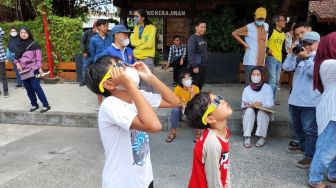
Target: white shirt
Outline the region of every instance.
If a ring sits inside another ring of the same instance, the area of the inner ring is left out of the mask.
[[[330,121],[336,121],[336,67],[336,60],[334,59],[328,59],[330,60],[326,60],[321,64],[320,71],[320,75],[321,79],[324,89],[324,91],[321,96],[316,108],[316,118],[318,126],[318,134],[321,134],[323,131],[327,126]]]
[[[274,105],[273,95],[273,91],[270,85],[264,83],[260,91],[256,91],[252,90],[250,86],[246,86],[243,91],[242,98],[241,106],[242,108],[246,107],[244,104],[244,102],[251,103],[249,104],[256,102],[260,102],[262,103],[262,107],[268,108],[272,108]]]
[[[102,175],[102,188],[147,188],[153,180],[153,175],[150,157],[149,140],[148,134],[142,131],[130,130],[130,127],[134,119],[137,115],[137,110],[135,104],[130,104],[120,99],[113,96],[109,96],[103,102],[99,110],[98,121],[100,134],[105,153],[105,163]],[[149,93],[141,90],[142,94],[152,107],[159,107],[161,100],[161,95]]]

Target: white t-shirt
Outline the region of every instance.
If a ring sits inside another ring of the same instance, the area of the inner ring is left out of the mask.
[[[98,117],[99,129],[102,142],[105,152],[105,163],[102,175],[102,188],[147,188],[153,180],[153,175],[150,157],[149,142],[149,134],[141,131],[131,130],[130,129],[131,124],[137,114],[137,110],[135,104],[130,104],[120,99],[113,96],[110,96],[105,99],[101,105]],[[149,93],[141,90],[142,94],[152,107],[159,107],[161,100],[161,95]]]

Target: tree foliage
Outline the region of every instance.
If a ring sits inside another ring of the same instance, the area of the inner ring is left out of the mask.
[[[49,24],[50,40],[55,62],[62,61],[73,61],[74,55],[80,52],[80,42],[82,34],[82,23],[80,19],[63,18],[56,16],[49,16],[48,20]],[[26,26],[31,30],[34,37],[34,40],[38,42],[42,48],[44,61],[46,59],[45,42],[45,35],[44,35],[42,19],[41,17],[37,17],[35,20],[25,21],[26,22],[17,21],[9,23],[0,23],[0,27],[6,32],[5,39],[5,44],[6,46],[9,36],[10,28],[14,27],[18,29],[22,26]]]

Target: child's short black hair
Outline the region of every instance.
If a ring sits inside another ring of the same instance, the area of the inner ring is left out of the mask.
[[[87,73],[86,71],[85,79],[85,83],[88,88],[93,92],[97,94],[104,95],[102,96],[107,97],[111,95],[111,94],[106,88],[103,93],[99,90],[99,85],[101,81],[106,74],[108,70],[110,65],[112,64],[112,60],[114,60],[116,62],[120,61],[119,60],[119,58],[112,56],[106,55],[97,59],[96,63],[89,67]]]
[[[107,19],[98,19],[96,22],[96,26],[99,27],[101,25],[105,25],[109,22],[108,21]]]
[[[209,125],[204,125],[202,122],[202,118],[208,107],[208,106],[211,102],[210,93],[206,92],[201,92],[194,96],[190,102],[189,101],[186,107],[185,112],[187,120],[189,126],[193,128],[202,129],[209,128]]]
[[[182,82],[183,78],[184,79],[186,74],[190,74],[189,75],[191,74],[187,71],[182,71],[179,75],[178,80],[178,84],[181,88],[182,87],[184,86]]]
[[[206,22],[203,18],[199,17],[198,17],[194,19],[194,26],[198,26],[203,23],[207,23]]]
[[[174,41],[176,38],[182,38],[178,35],[174,35],[173,37]]]

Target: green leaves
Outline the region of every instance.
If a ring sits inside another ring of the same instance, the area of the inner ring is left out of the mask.
[[[60,61],[74,61],[74,55],[80,52],[80,42],[82,34],[82,23],[80,19],[73,19],[54,16],[48,16],[49,31],[49,35],[52,49],[53,53],[53,59],[56,64]],[[27,26],[31,30],[34,37],[34,40],[38,42],[42,49],[44,62],[47,58],[45,43],[45,37],[43,28],[42,17],[38,17],[33,21],[21,22],[17,21],[9,23],[0,23],[0,27],[6,32],[4,43],[7,44],[10,28],[14,27],[18,29],[22,26]]]
[[[209,51],[214,52],[237,52],[239,51],[239,47],[236,41],[232,38],[231,34],[234,30],[236,26],[232,23],[235,18],[235,13],[232,9],[228,8],[224,8],[220,12],[214,13],[216,12],[210,12],[202,16],[204,17],[207,24],[206,38],[208,43]]]

